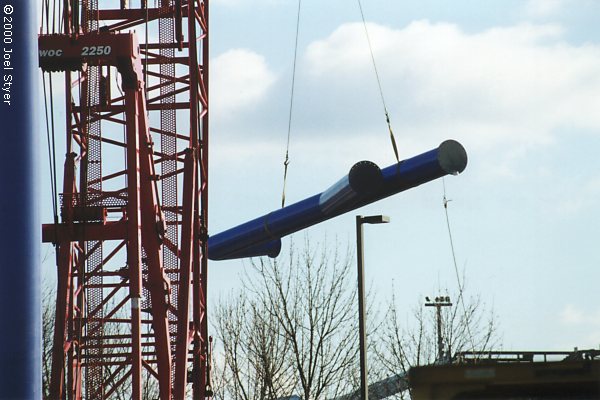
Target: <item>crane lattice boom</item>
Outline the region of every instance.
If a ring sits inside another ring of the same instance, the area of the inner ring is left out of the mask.
[[[50,399],[106,399],[118,391],[138,400],[142,398],[143,387],[156,382],[162,399],[182,399],[192,392],[194,400],[210,397],[209,354],[206,314],[207,254],[208,122],[208,0],[159,0],[153,8],[143,0],[138,8],[129,8],[128,1],[122,0],[118,9],[113,2],[64,0],[63,7],[62,31],[42,33],[39,38],[40,66],[44,72],[64,73],[66,95],[65,114],[66,155],[60,199],[61,221],[43,226],[43,240],[57,245],[58,281]]]

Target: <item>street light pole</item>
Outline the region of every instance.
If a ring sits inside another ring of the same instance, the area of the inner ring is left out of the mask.
[[[364,289],[364,265],[363,232],[363,223],[374,224],[387,223],[390,221],[389,217],[381,215],[363,217],[359,215],[356,218],[357,246],[357,269],[358,291],[358,305],[359,327],[359,345],[361,388],[361,400],[368,400],[367,358],[366,329],[365,327],[366,323],[365,298]]]
[[[364,284],[363,280],[364,270],[363,241],[363,233],[362,216],[356,216],[357,240],[357,264],[358,294],[359,332],[359,353],[360,359],[361,399],[364,400],[368,400],[367,362],[366,347],[365,311],[364,308]]]

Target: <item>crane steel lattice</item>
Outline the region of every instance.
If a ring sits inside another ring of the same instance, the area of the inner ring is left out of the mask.
[[[157,382],[161,399],[183,399],[192,392],[194,400],[210,397],[209,353],[206,314],[207,250],[208,124],[208,0],[158,0],[152,5],[142,0],[137,8],[129,7],[129,1],[63,0],[62,32],[39,35],[40,66],[44,72],[63,72],[65,77],[66,147],[63,188],[60,197],[61,222],[43,225],[43,240],[57,245],[58,281],[50,395],[51,399],[107,399],[117,391],[138,400],[148,383]]]

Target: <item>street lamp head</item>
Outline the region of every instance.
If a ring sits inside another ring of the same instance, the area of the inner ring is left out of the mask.
[[[360,217],[360,222],[362,223],[373,224],[378,224],[387,223],[391,222],[389,216],[381,215],[373,215],[375,216],[370,216]]]

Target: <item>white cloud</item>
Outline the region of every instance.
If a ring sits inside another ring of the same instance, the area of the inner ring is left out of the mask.
[[[561,26],[524,24],[468,33],[453,24],[416,21],[399,30],[370,23],[368,28],[401,156],[405,158],[434,147],[443,140],[453,138],[464,144],[481,176],[514,180],[538,173],[533,169],[525,171],[517,167],[535,149],[575,138],[580,131],[592,136],[600,132],[600,115],[595,109],[600,102],[600,44],[571,45],[563,40],[565,32]],[[349,23],[342,25],[327,37],[313,42],[307,47],[298,70],[293,126],[292,151],[314,147],[316,137],[320,148],[333,148],[336,161],[366,157],[384,166],[393,160],[374,73],[362,24]],[[237,49],[223,54],[212,61],[211,84],[213,127],[218,126],[220,134],[265,141],[280,136],[283,149],[287,120],[287,82],[280,82],[262,56],[247,50]],[[589,207],[592,200],[580,201],[581,195],[569,199],[560,197],[552,206],[562,208],[564,215]],[[586,193],[597,195],[594,183],[590,185]]]
[[[600,309],[594,310],[584,310],[572,304],[566,304],[563,308],[559,315],[559,321],[564,325],[572,327],[584,327],[589,328],[590,331],[595,330],[600,330]],[[599,340],[598,336],[595,340]]]
[[[560,187],[554,200],[544,207],[548,214],[568,217],[572,217],[580,212],[596,208],[600,202],[600,176],[590,177],[587,181],[582,182],[576,179],[574,181]]]
[[[524,11],[527,16],[536,17],[545,17],[555,15],[561,11],[568,1],[564,0],[528,0],[524,7]]]
[[[218,115],[225,115],[243,108],[249,107],[264,99],[269,89],[276,80],[274,73],[270,70],[263,56],[245,49],[232,49],[218,56],[211,61],[211,110]]]
[[[563,308],[559,315],[559,321],[569,333],[569,336],[576,339],[574,343],[578,344],[581,348],[596,348],[600,342],[600,309],[583,309],[572,304],[566,304]]]
[[[573,46],[563,41],[563,29],[557,25],[522,25],[495,28],[477,33],[466,33],[454,24],[417,21],[400,30],[370,23],[368,29],[392,118],[403,125],[399,130],[430,139],[443,131],[445,136],[461,138],[470,146],[490,149],[505,144],[529,147],[554,141],[559,128],[600,130],[600,115],[594,109],[600,101],[600,45],[591,44]],[[321,92],[333,90],[342,111],[357,100],[357,86],[362,89],[376,85],[370,58],[362,24],[350,23],[341,26],[328,37],[314,42],[308,46],[305,60],[315,86],[321,87]]]
[[[589,321],[590,317],[585,316],[583,312],[571,304],[567,304],[563,309],[560,314],[560,320],[563,324],[576,325],[587,322]]]

